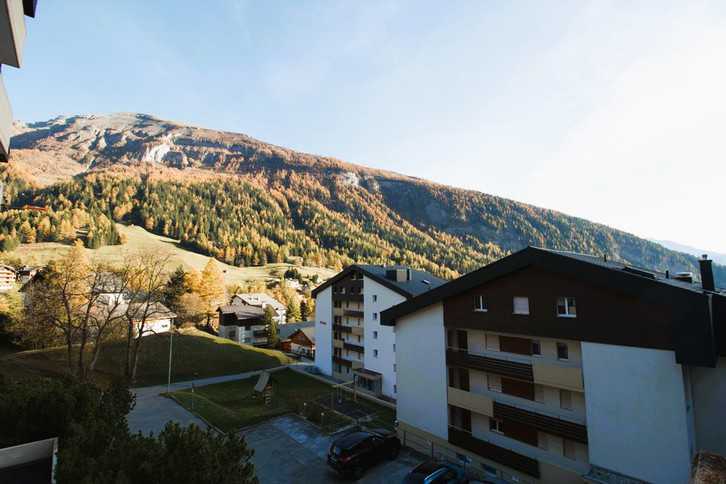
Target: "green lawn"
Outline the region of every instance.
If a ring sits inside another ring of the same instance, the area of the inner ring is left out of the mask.
[[[313,401],[320,397],[330,395],[332,389],[330,385],[290,369],[271,373],[273,392],[272,405],[266,406],[262,398],[254,395],[253,389],[259,377],[210,385],[196,388],[194,392],[187,390],[173,392],[170,396],[186,408],[202,417],[215,426],[225,431],[234,431],[246,426],[283,414],[292,412],[300,414],[315,423],[327,432],[332,432],[354,422],[353,420]],[[369,426],[392,428],[395,414],[394,410],[376,405],[363,399],[359,399],[358,405],[376,415]]]
[[[238,344],[226,339],[216,337],[195,329],[184,329],[181,333],[174,336],[173,349],[172,380],[177,381],[238,373],[281,366],[292,361],[279,351],[257,348],[251,346]],[[65,351],[63,347],[37,351],[27,351],[13,354],[0,359],[0,373],[5,374],[10,378],[20,378],[28,376],[53,376],[65,371]],[[147,336],[144,340],[138,369],[136,385],[141,386],[165,383],[167,379],[169,347],[169,334]],[[124,360],[124,342],[118,341],[107,346],[101,355],[95,376],[100,380],[109,379],[113,376],[121,374]]]

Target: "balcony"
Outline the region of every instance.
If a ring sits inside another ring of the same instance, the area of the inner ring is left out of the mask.
[[[334,356],[333,358],[333,362],[349,368],[356,369],[362,368],[363,367],[363,363],[359,361],[355,361],[346,359],[340,357]]]
[[[6,0],[2,2],[4,8],[0,9],[0,64],[6,64],[18,68],[21,66],[23,49],[26,36],[26,28],[24,16],[25,14],[22,0]]]
[[[488,416],[493,416],[493,399],[487,396],[452,387],[448,387],[448,404]]]
[[[342,349],[344,345],[344,341],[339,339],[333,339],[333,347]]]
[[[357,326],[355,327],[350,327],[351,331],[350,331],[352,335],[359,336],[363,336],[363,327]]]
[[[448,348],[446,354],[447,365],[456,366],[489,372],[503,376],[531,382],[533,381],[533,374],[532,365],[506,360],[475,355],[467,352],[466,350],[454,349]]]
[[[332,301],[346,301],[359,302],[363,302],[364,299],[363,294],[335,294],[335,292],[332,296]]]
[[[493,402],[493,415],[496,418],[514,421],[541,431],[585,444],[588,443],[587,429],[585,425],[579,424],[569,421],[549,416],[497,402]]]
[[[364,312],[359,310],[351,310],[347,309],[343,311],[345,316],[360,318],[364,318]]]
[[[471,435],[471,433],[464,430],[449,426],[448,439],[451,444],[474,453],[480,456],[521,472],[536,478],[540,478],[539,465],[536,460],[510,450],[476,438]]]
[[[337,332],[346,333],[351,333],[353,328],[349,326],[347,326],[340,324],[333,324],[333,330]]]
[[[365,353],[364,352],[364,347],[362,346],[346,342],[343,342],[343,347],[348,350],[357,352],[361,354]]]
[[[267,338],[269,337],[269,333],[268,330],[264,329],[266,330],[257,330],[253,331],[253,336],[256,338]]]
[[[564,366],[549,364],[545,361],[535,361],[533,363],[533,382],[558,388],[582,392],[584,391],[582,370],[580,367]]]

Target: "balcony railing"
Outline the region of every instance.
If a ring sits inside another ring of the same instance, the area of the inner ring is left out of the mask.
[[[253,336],[256,338],[264,338],[269,337],[269,333],[268,330],[257,330],[253,331]]]
[[[346,333],[351,333],[352,329],[352,327],[343,325],[341,324],[333,324],[333,330],[337,332]]]
[[[354,344],[352,343],[344,342],[343,347],[348,350],[353,351],[360,353],[364,353],[364,347],[359,345]]]
[[[468,353],[467,350],[447,349],[446,356],[447,364],[450,365],[480,370],[508,377],[531,382],[533,381],[533,374],[532,365],[505,360],[480,356]]]
[[[347,316],[352,317],[363,318],[364,316],[364,312],[359,310],[351,310],[348,309],[344,310],[344,315]]]
[[[349,368],[353,366],[353,362],[349,360],[344,359],[340,357],[334,356],[333,358],[333,362]]]
[[[531,458],[485,441],[478,439],[465,430],[449,426],[448,435],[451,444],[474,453],[480,456],[519,471],[536,478],[540,478],[539,465],[537,460]]]

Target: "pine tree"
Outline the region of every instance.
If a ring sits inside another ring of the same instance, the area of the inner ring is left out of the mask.
[[[278,333],[278,328],[276,316],[277,316],[273,307],[269,305],[267,305],[264,310],[264,317],[265,323],[268,329],[268,341],[271,346],[276,346],[279,340]]]

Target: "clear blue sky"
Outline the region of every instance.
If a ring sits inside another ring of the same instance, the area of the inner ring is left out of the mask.
[[[30,19],[24,68],[2,70],[16,118],[26,121],[44,120],[56,115],[133,111],[206,127],[242,132],[272,143],[512,198],[587,218],[648,237],[672,240],[726,253],[726,225],[723,221],[726,183],[726,2],[652,2],[366,1],[143,1],[39,0],[37,19]]]

